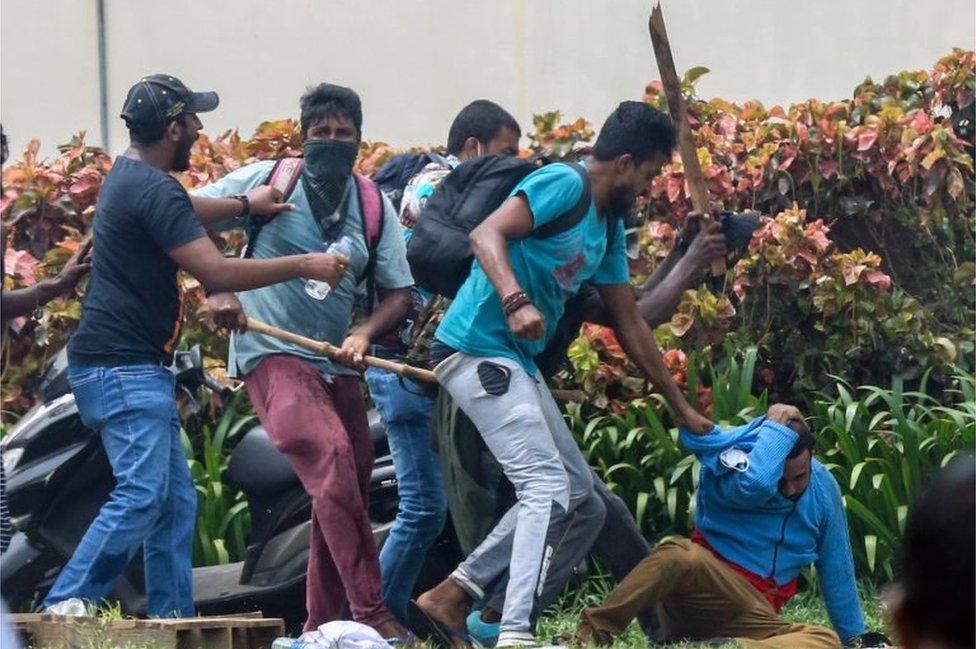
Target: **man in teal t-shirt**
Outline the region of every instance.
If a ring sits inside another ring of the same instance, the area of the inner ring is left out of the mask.
[[[544,582],[555,547],[547,546],[547,529],[570,518],[577,506],[593,497],[592,474],[534,362],[553,333],[567,301],[585,280],[597,286],[624,350],[671,405],[684,427],[705,434],[713,425],[689,405],[666,370],[650,330],[638,313],[626,261],[623,216],[631,209],[637,196],[650,189],[651,182],[671,155],[675,142],[674,128],[663,114],[640,102],[624,102],[607,118],[586,167],[586,181],[568,165],[552,164],[529,175],[514,190],[511,197],[470,234],[476,262],[436,333],[439,342],[457,351],[434,369],[440,382],[470,418],[517,491],[518,502],[447,580],[419,598],[418,604],[425,614],[454,633],[463,633],[467,608],[483,596],[485,587],[508,567],[509,575],[498,647],[535,645],[531,616],[535,594]],[[591,204],[585,218],[564,232],[544,238],[528,237],[531,232],[569,212],[583,196],[585,182],[590,182]]]

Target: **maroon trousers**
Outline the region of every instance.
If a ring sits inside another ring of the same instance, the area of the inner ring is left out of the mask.
[[[330,383],[310,364],[296,356],[272,355],[264,358],[244,380],[255,409],[272,442],[290,461],[312,501],[311,547],[307,575],[307,632],[329,621],[351,617],[355,621],[374,626],[393,619],[381,596],[381,580],[377,553],[368,516],[368,487],[373,461],[373,452],[364,402],[357,377],[335,376]]]

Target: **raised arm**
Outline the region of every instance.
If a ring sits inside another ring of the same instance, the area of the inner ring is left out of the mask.
[[[79,248],[68,261],[56,277],[42,280],[33,286],[24,288],[0,292],[0,310],[3,318],[7,320],[27,315],[55,298],[72,290],[78,282],[90,269],[91,240],[89,237]]]
[[[254,187],[241,196],[246,196],[246,201],[235,198],[212,197],[198,194],[191,194],[190,199],[198,219],[203,226],[209,229],[220,223],[229,222],[234,219],[241,219],[248,216],[274,216],[281,212],[295,209],[294,204],[281,202],[281,191],[266,185]]]
[[[273,161],[264,161],[240,167],[212,183],[194,190],[190,196],[193,208],[201,225],[210,230],[220,231],[246,226],[248,216],[272,216],[284,211],[295,209],[292,204],[281,202],[281,192],[267,185],[274,167]],[[246,202],[234,197],[246,196]]]
[[[797,433],[785,425],[771,421],[764,417],[759,417],[744,426],[724,431],[717,428],[710,435],[695,435],[683,429],[680,434],[682,445],[697,456],[703,467],[714,476],[713,485],[718,499],[732,505],[743,507],[751,507],[763,503],[776,494],[787,457],[796,443]],[[749,438],[749,444],[743,444],[743,438]]]
[[[687,401],[667,370],[650,328],[637,312],[633,288],[630,284],[598,285],[601,297],[610,314],[618,340],[629,357],[671,406],[680,423],[689,430],[701,434],[711,431],[714,427],[711,421],[696,411]]]
[[[652,328],[669,320],[677,307],[685,291],[691,288],[700,270],[710,265],[713,259],[725,257],[725,238],[717,221],[704,221],[699,213],[688,214],[688,221],[682,233],[682,238],[690,238],[690,243],[685,251],[681,244],[675,245],[664,260],[638,290],[637,305],[641,316]]]
[[[200,237],[168,251],[169,256],[178,264],[201,282],[210,293],[244,291],[301,277],[325,281],[336,286],[350,263],[345,257],[323,253],[311,253],[287,256],[273,259],[242,259],[234,257],[224,257],[208,237]]]

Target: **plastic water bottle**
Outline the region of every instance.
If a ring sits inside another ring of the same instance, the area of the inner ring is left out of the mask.
[[[279,637],[274,640],[271,646],[271,649],[290,649],[298,643],[297,639],[286,637]]]
[[[304,288],[307,295],[316,300],[324,300],[328,295],[332,288],[328,282],[306,278]],[[339,255],[343,256],[351,260],[352,250],[352,240],[347,236],[343,236],[329,245],[326,251],[328,254]]]

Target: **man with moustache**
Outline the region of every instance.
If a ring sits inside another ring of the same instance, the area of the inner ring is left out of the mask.
[[[553,163],[530,174],[517,185],[508,199],[469,234],[476,261],[436,333],[441,349],[431,351],[443,360],[434,368],[439,381],[474,424],[514,487],[518,500],[488,536],[446,580],[417,599],[418,610],[441,635],[466,636],[465,619],[473,602],[483,598],[487,586],[508,568],[509,576],[497,647],[536,645],[531,615],[535,597],[544,582],[555,547],[547,542],[546,532],[596,497],[591,471],[574,440],[534,360],[550,340],[567,301],[586,282],[596,285],[624,350],[674,408],[677,419],[690,429],[704,434],[713,425],[689,405],[666,370],[650,330],[639,314],[629,277],[622,219],[671,156],[676,132],[665,115],[640,102],[622,102],[605,122],[584,171]],[[585,214],[569,227],[549,236],[529,236],[569,212],[584,199]]]

